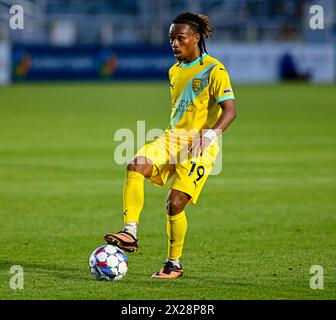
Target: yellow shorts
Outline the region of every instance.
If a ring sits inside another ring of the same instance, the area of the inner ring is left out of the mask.
[[[188,142],[179,140],[166,133],[160,137],[153,141],[145,145],[136,153],[135,157],[143,156],[150,160],[153,164],[153,169],[152,176],[147,179],[157,186],[163,186],[173,175],[173,179],[170,188],[183,192],[191,196],[189,203],[196,204],[198,198],[209,175],[215,164],[219,148],[217,140],[205,150],[202,156],[195,158],[187,151]]]

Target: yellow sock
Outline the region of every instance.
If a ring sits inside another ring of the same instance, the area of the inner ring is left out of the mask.
[[[176,215],[171,216],[167,214],[167,225],[168,247],[168,259],[178,259],[181,257],[183,248],[184,241],[187,230],[187,219],[184,210]]]
[[[128,223],[133,222],[139,223],[139,217],[144,205],[144,181],[145,177],[142,174],[135,171],[127,171],[124,186],[123,196],[124,210],[124,224]]]

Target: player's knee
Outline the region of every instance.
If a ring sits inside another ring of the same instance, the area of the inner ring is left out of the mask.
[[[127,170],[130,171],[138,171],[139,167],[139,166],[133,163],[129,163],[127,166]]]
[[[183,211],[185,206],[185,202],[181,199],[177,197],[172,197],[167,200],[166,208],[167,214],[171,216],[174,215],[175,215]]]
[[[130,171],[135,171],[139,173],[140,173],[146,177],[150,177],[152,173],[152,164],[147,161],[144,157],[138,157],[134,159],[127,165],[127,170]]]

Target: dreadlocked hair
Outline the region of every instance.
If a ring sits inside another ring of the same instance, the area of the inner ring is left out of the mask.
[[[199,33],[200,35],[200,40],[198,43],[199,49],[200,47],[201,57],[204,52],[207,53],[205,42],[205,39],[210,39],[213,33],[213,27],[208,17],[208,16],[200,14],[195,14],[188,12],[184,12],[186,13],[179,14],[173,21],[173,23],[178,24],[188,24],[192,29],[195,33]]]

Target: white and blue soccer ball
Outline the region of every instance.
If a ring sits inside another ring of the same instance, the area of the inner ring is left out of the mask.
[[[117,247],[112,245],[107,244],[99,247],[93,251],[91,255],[89,260],[90,272],[96,279],[101,280],[105,279],[110,281],[114,281],[119,280],[125,276],[127,272],[128,268],[128,261],[127,257],[121,249]]]

